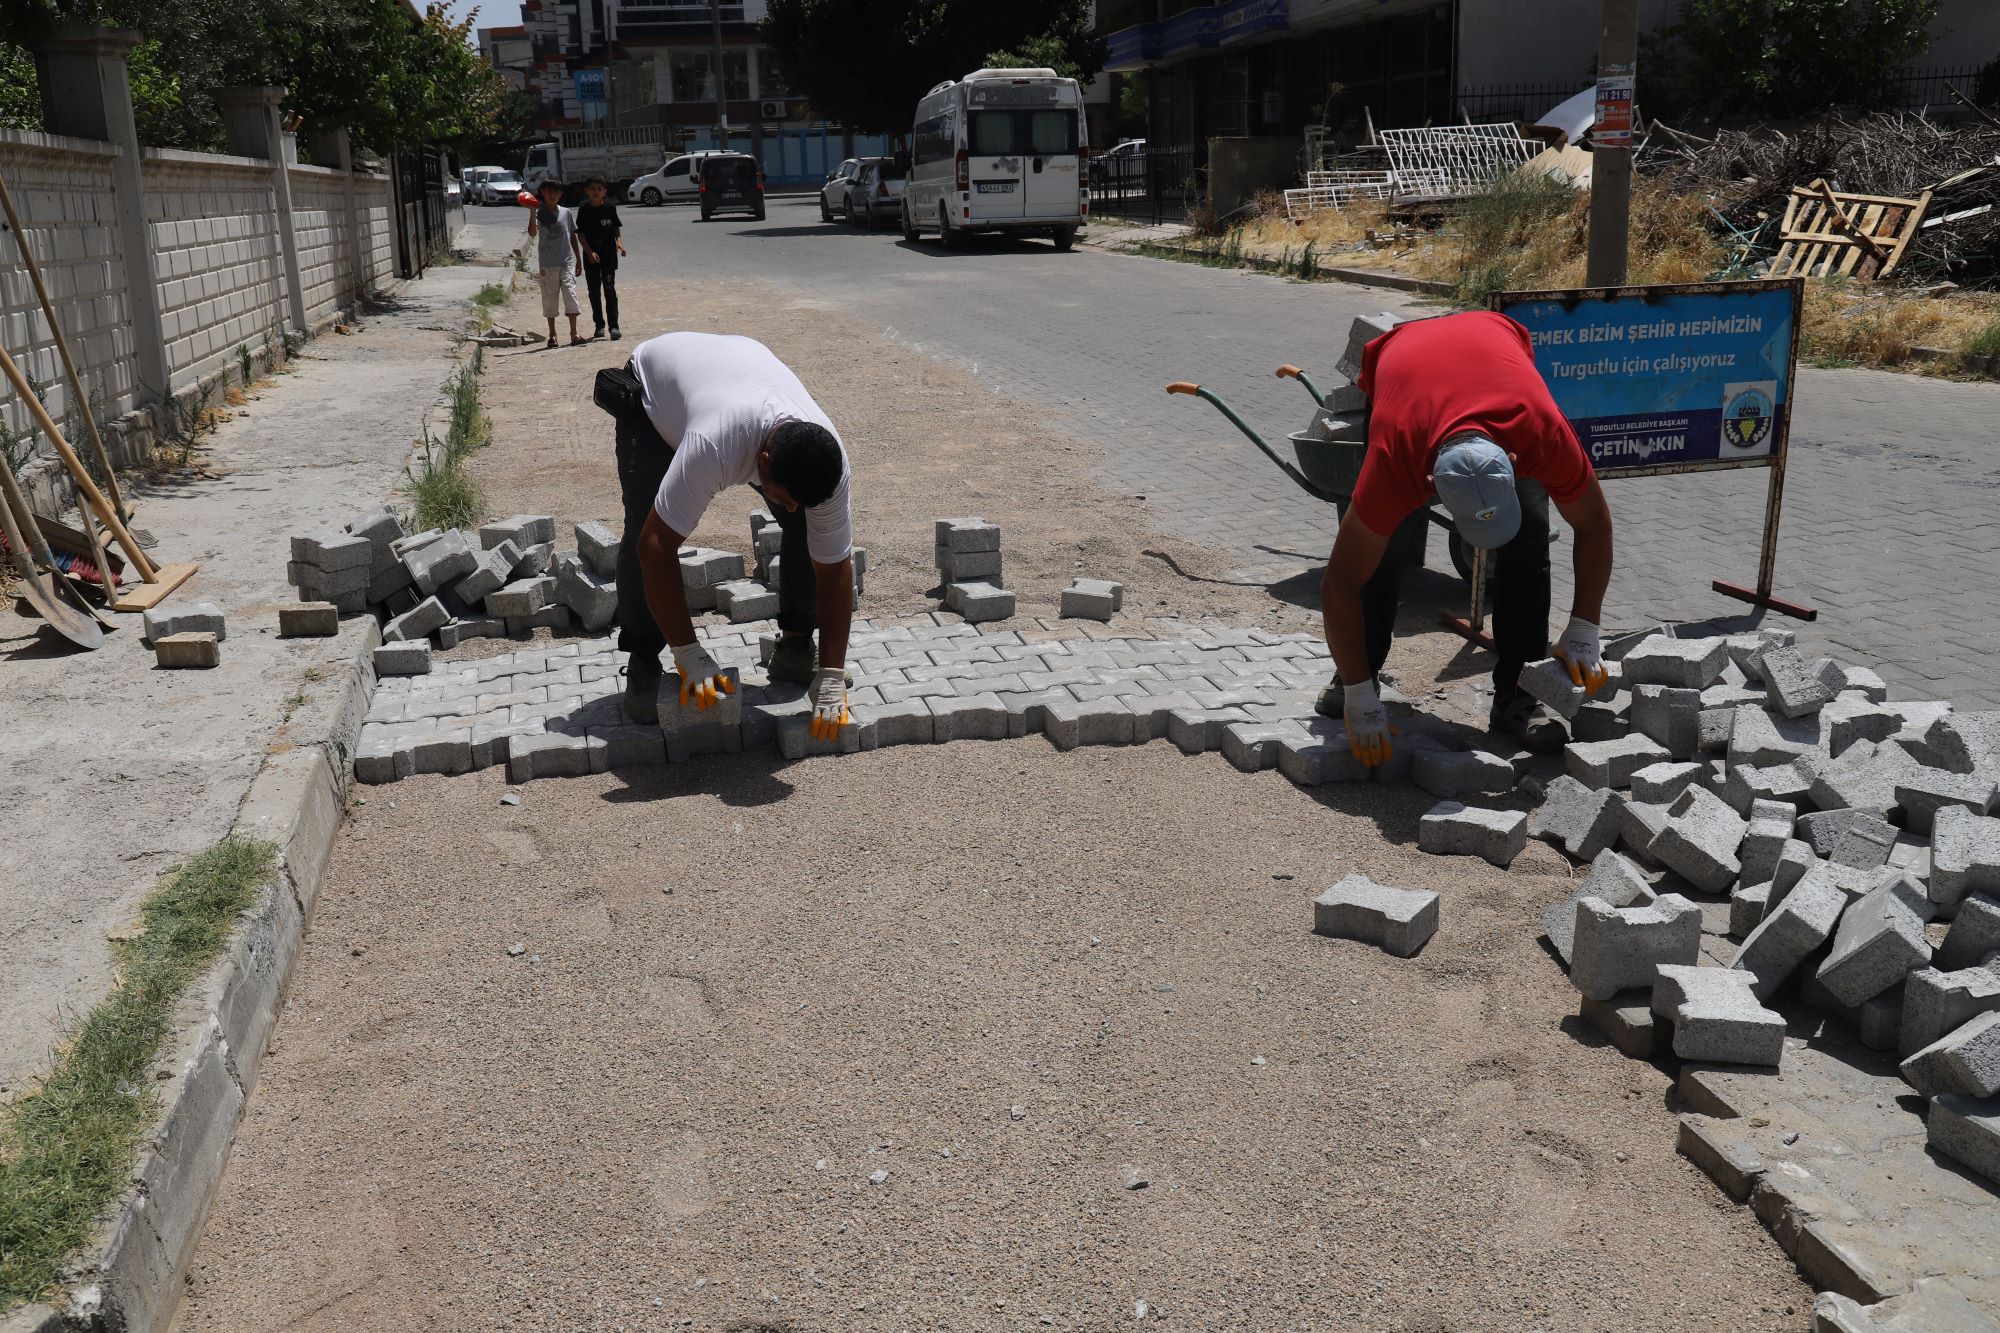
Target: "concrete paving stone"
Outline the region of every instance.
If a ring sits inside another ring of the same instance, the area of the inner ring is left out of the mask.
[[[306,597],[330,599],[344,595],[365,594],[373,580],[370,570],[364,566],[334,571],[321,571],[317,567],[290,562],[286,568],[287,582]]]
[[[1540,932],[1567,967],[1572,957],[1577,901],[1586,896],[1595,897],[1615,908],[1649,904],[1657,897],[1653,888],[1630,860],[1614,851],[1600,852],[1592,863],[1590,873],[1567,896],[1545,909],[1539,916]]]
[[[1290,738],[1309,744],[1316,740],[1301,723],[1248,721],[1229,724],[1223,728],[1220,746],[1224,759],[1243,772],[1256,772],[1274,768],[1277,764],[1281,744]]]
[[[508,781],[516,784],[539,778],[562,776],[583,776],[604,770],[605,746],[601,740],[594,741],[588,734],[543,733],[518,735],[510,741],[508,759]]]
[[[476,771],[508,763],[511,740],[516,736],[541,733],[547,728],[525,723],[517,724],[509,722],[478,722],[470,729],[469,742],[472,768]]]
[[[1771,879],[1787,842],[1791,841],[1796,825],[1796,808],[1784,801],[1754,799],[1746,813],[1747,823],[1744,837],[1738,849],[1742,879],[1746,882],[1759,882]]]
[[[1897,804],[1904,814],[1904,827],[1914,833],[1925,834],[1930,833],[1937,810],[1947,805],[1960,806],[1977,815],[1987,815],[1992,812],[1996,795],[1995,784],[1990,778],[1980,775],[1925,768],[1908,780],[1897,785],[1895,793]]]
[[[2000,711],[1945,714],[1935,719],[1925,732],[1926,740],[1936,754],[1940,766],[1959,773],[1977,773],[2000,781]]]
[[[399,561],[388,569],[374,574],[364,591],[365,600],[371,605],[391,605],[400,595],[415,599],[417,595],[408,569]]]
[[[1122,694],[1117,697],[1134,715],[1134,741],[1139,743],[1168,738],[1171,714],[1177,710],[1194,708],[1193,698],[1186,691],[1174,690],[1164,693]]]
[[[553,542],[544,542],[523,548],[516,564],[509,574],[507,582],[511,583],[543,576],[550,572],[554,565],[555,548]]]
[[[1897,714],[1855,693],[1845,693],[1835,697],[1819,713],[1829,755],[1838,757],[1859,741],[1883,742],[1893,738],[1903,727],[1903,721]]]
[[[586,568],[606,579],[616,581],[620,538],[601,522],[592,521],[575,525],[576,553]]]
[[[1697,639],[1677,639],[1655,635],[1625,654],[1621,661],[1627,687],[1651,684],[1701,690],[1714,683],[1729,658],[1727,641],[1719,638]]]
[[[1891,882],[1878,886],[1848,906],[1836,929],[1830,953],[1816,971],[1817,980],[1841,1003],[1856,1007],[1903,981],[1912,970],[1929,965],[1933,951],[1924,931],[1928,913],[1916,911],[1902,885]]]
[[[1768,1001],[1803,962],[1831,939],[1850,898],[1816,866],[1805,874],[1766,915],[1740,946],[1730,966],[1751,974],[1758,999]]]
[[[482,525],[477,531],[482,549],[493,549],[505,541],[512,541],[518,550],[525,551],[534,546],[553,543],[555,539],[555,518],[550,515],[514,515],[507,518],[492,521]]]
[[[1939,905],[1939,916],[1952,917],[1968,894],[1982,892],[2000,896],[2000,819],[1976,815],[1954,806],[1937,811],[1932,832],[1932,870],[1929,882],[1930,897]]]
[[[209,601],[191,604],[150,608],[142,613],[143,637],[149,645],[171,635],[194,632],[211,634],[219,644],[227,639],[226,617],[220,607]]]
[[[774,618],[779,613],[780,595],[753,581],[735,580],[717,586],[717,607],[733,623],[737,624]]]
[[[1769,912],[1774,885],[1770,878],[1755,882],[1741,881],[1730,893],[1729,923],[1728,934],[1739,941],[1747,937],[1762,921]]]
[[[969,624],[1008,618],[1015,614],[1016,602],[1014,594],[987,582],[947,584],[945,600],[947,607],[964,617]]]
[[[1123,584],[1101,580],[1076,579],[1070,586],[1062,591],[1059,598],[1059,614],[1064,618],[1088,619],[1102,622],[1109,621],[1123,603]]]
[[[1572,742],[1565,747],[1564,760],[1568,773],[1586,786],[1594,788],[1623,788],[1629,784],[1632,773],[1647,765],[1664,761],[1671,757],[1664,748],[1644,735],[1630,735],[1619,739],[1594,742]]]
[[[604,745],[606,770],[660,766],[666,764],[666,748],[665,739],[658,726],[614,721],[589,726],[586,730],[587,737]]]
[[[385,643],[373,649],[372,664],[376,676],[409,676],[427,674],[432,670],[431,648],[426,640]]]
[[[934,564],[939,573],[941,582],[948,584],[965,582],[986,581],[998,586],[1004,585],[1002,554],[997,550],[982,552],[954,553],[944,547],[936,547],[934,551]]]
[[[423,595],[433,595],[472,572],[478,560],[462,533],[454,529],[440,534],[436,539],[419,546],[404,548],[402,559],[414,585]]]
[[[577,556],[564,555],[557,557],[555,579],[555,600],[570,610],[585,632],[596,632],[611,624],[616,615],[618,600],[616,582],[598,574]]]
[[[1865,811],[1883,820],[1897,809],[1896,788],[1919,775],[1924,767],[1902,746],[1861,741],[1853,745],[1839,757],[1818,766],[1810,792],[1811,800],[1822,810],[1846,808]]]
[[[184,631],[178,633],[162,635],[152,641],[157,667],[164,669],[207,669],[220,666],[220,653],[219,640],[215,634],[201,631]]]
[[[777,746],[782,757],[792,761],[828,755],[857,753],[864,748],[864,723],[852,720],[841,726],[834,738],[815,738],[811,733],[809,716],[799,715],[780,718],[777,727]]]
[[[365,538],[377,549],[387,549],[406,535],[400,520],[387,507],[381,507],[369,511],[348,522],[343,529],[350,534]]]
[[[1001,532],[998,526],[976,517],[937,519],[934,529],[934,545],[946,548],[954,553],[968,553],[996,551],[1000,549]]]
[[[1759,658],[1771,707],[1787,718],[1795,719],[1817,713],[1833,696],[1803,655],[1794,647],[1773,647],[1765,651]]]
[[[1330,719],[1314,717],[1300,724],[1302,733],[1281,739],[1278,745],[1276,765],[1280,773],[1296,785],[1310,787],[1336,782],[1368,781],[1377,773],[1354,756],[1347,742],[1344,724]]]
[[[1960,902],[1936,954],[1934,965],[1945,970],[1961,969],[1979,964],[1995,951],[2000,951],[2000,895],[1976,892],[1968,895]]]
[[[511,636],[524,636],[536,629],[545,628],[557,633],[568,633],[572,627],[572,613],[568,607],[560,605],[547,605],[538,611],[526,616],[509,616],[504,618],[507,632]]]
[[[1972,1098],[1988,1098],[2000,1093],[2000,1011],[1980,1013],[1903,1060],[1900,1069],[1906,1081],[1928,1098],[1953,1093]]]
[[[1201,694],[1193,694],[1198,706],[1192,708],[1175,710],[1169,714],[1168,739],[1186,754],[1198,754],[1221,749],[1224,730],[1231,725],[1252,720],[1241,706],[1200,706]]]
[[[1043,707],[1043,732],[1058,750],[1069,750],[1085,745],[1127,745],[1135,741],[1135,719],[1129,708],[1114,697],[1089,701],[1051,701]]]
[[[1351,383],[1359,380],[1366,344],[1392,330],[1401,321],[1397,315],[1386,311],[1374,314],[1354,317],[1349,327],[1346,347],[1336,366],[1337,371]]]
[[[1588,787],[1566,774],[1553,779],[1546,788],[1541,806],[1531,815],[1528,830],[1530,836],[1552,841],[1579,862],[1593,860],[1600,851],[1612,846],[1621,833],[1624,798],[1609,789]]]
[[[1696,904],[1678,894],[1664,894],[1645,904],[1618,907],[1588,894],[1577,901],[1570,969],[1571,982],[1585,997],[1607,1001],[1623,990],[1654,985],[1658,967],[1670,964],[1695,965],[1700,957],[1702,913]]]
[[[510,541],[504,541],[498,546],[482,551],[476,558],[474,570],[452,586],[451,592],[468,605],[477,606],[490,594],[506,584],[520,558],[519,549]]]
[[[1470,793],[1496,793],[1512,791],[1516,777],[1512,764],[1498,755],[1481,750],[1458,751],[1423,751],[1413,758],[1411,778],[1422,789],[1441,798],[1451,798]]]
[[[1894,1048],[1903,1059],[1934,1043],[1978,1015],[2000,1011],[2000,954],[1989,953],[1982,964],[1946,970],[1933,965],[1912,970],[1906,980],[1899,1032]]]
[[[1571,740],[1578,742],[1597,742],[1621,739],[1630,733],[1629,696],[1620,694],[1616,700],[1592,700],[1583,704],[1569,721]]]
[[[1706,788],[1688,787],[1669,805],[1666,826],[1652,843],[1652,855],[1699,890],[1714,895],[1726,894],[1742,872],[1737,853],[1747,829],[1747,821]]]
[[[885,702],[898,703],[929,698],[954,698],[957,692],[951,680],[929,680],[900,683],[888,682],[878,687]]]
[[[391,542],[391,548],[399,558],[439,540],[444,537],[447,529],[431,528],[406,535]]]
[[[413,754],[413,772],[428,773],[455,775],[473,771],[470,729],[461,731],[437,732],[415,743]]]
[[[1720,681],[1699,693],[1702,710],[1727,709],[1743,706],[1763,707],[1768,697],[1762,688]]]
[[[1449,798],[1435,806],[1419,819],[1418,845],[1420,850],[1430,854],[1477,856],[1504,870],[1527,845],[1527,817],[1523,812],[1470,807]]]
[[[1415,955],[1438,930],[1439,895],[1431,891],[1398,889],[1376,883],[1362,873],[1347,876],[1314,899],[1314,933],[1336,938],[1359,940],[1402,958]]]
[[[1572,681],[1567,666],[1552,657],[1530,663],[1522,669],[1519,684],[1521,689],[1565,719],[1573,718],[1589,697],[1587,692]]]
[[[1862,870],[1877,869],[1887,864],[1889,854],[1895,842],[1895,831],[1871,818],[1852,825],[1840,836],[1828,858],[1834,864]]]
[[[1731,663],[1740,671],[1745,679],[1761,687],[1764,681],[1760,659],[1764,651],[1772,647],[1792,646],[1796,641],[1791,632],[1776,629],[1729,636],[1724,639]]]
[[[2000,1188],[2000,1097],[1977,1098],[1947,1093],[1934,1098],[1926,1121],[1928,1146]],[[1974,1312],[1951,1305],[1941,1312],[1925,1311],[1926,1322],[1907,1326],[1929,1330],[1993,1328],[1993,1322],[1982,1314],[1975,1316],[1986,1321],[1982,1324],[1973,1322]],[[1947,1325],[1940,1320],[1946,1314],[1963,1322]]]
[[[1851,809],[1816,810],[1799,816],[1795,823],[1795,834],[1810,844],[1816,856],[1830,857],[1849,828],[1862,827],[1874,830],[1883,837],[1893,840],[1895,830],[1886,821],[1865,811]]]
[[[1810,805],[1810,788],[1816,774],[1815,762],[1806,758],[1796,758],[1786,762],[1763,767],[1728,765],[1717,793],[1731,808],[1746,814],[1758,800],[1782,803],[1797,809]]]
[[[1582,997],[1578,1016],[1608,1039],[1622,1054],[1635,1059],[1650,1059],[1654,1053],[1656,1026],[1650,1004],[1650,991],[1641,987],[1623,991],[1606,1001]]]
[[[1731,767],[1771,767],[1824,752],[1823,723],[1818,715],[1790,720],[1763,707],[1745,706],[1737,708],[1726,757]]]
[[[1007,738],[1009,721],[1008,713],[998,694],[981,693],[962,697],[931,698],[926,701],[932,713],[934,741],[940,743],[956,740],[978,739],[995,740]]]
[[[1661,746],[1675,759],[1687,760],[1700,751],[1702,696],[1700,691],[1661,685],[1642,684],[1633,687],[1630,714],[1632,728]]]
[[[383,627],[382,636],[385,642],[422,641],[453,618],[437,598],[429,597],[407,612],[392,619]]]
[[[1722,968],[1667,964],[1658,967],[1651,1000],[1652,1012],[1673,1024],[1673,1051],[1682,1059],[1724,1064],[1778,1066],[1784,1047],[1786,1031],[1784,1017],[1760,1003],[1748,974]]]
[[[339,629],[339,611],[331,602],[316,601],[280,606],[278,612],[279,638],[337,636]]]
[[[865,721],[872,727],[873,745],[865,748],[881,748],[896,745],[933,743],[934,736],[932,712],[920,699],[901,703],[888,703],[865,710]]]
[[[1410,782],[1418,755],[1445,751],[1447,746],[1432,736],[1419,731],[1412,731],[1397,738],[1388,758],[1373,770],[1373,781],[1382,784],[1396,784]],[[1344,724],[1333,723],[1326,719],[1308,716],[1304,723],[1310,730],[1325,726],[1340,727],[1344,735]]]
[[[1666,825],[1667,805],[1627,800],[1620,805],[1617,845],[1642,866],[1659,868],[1660,864],[1652,851],[1653,844]]]
[[[354,569],[368,570],[374,562],[374,545],[367,537],[328,531],[317,533],[291,536],[290,541],[290,561],[299,565],[314,567],[323,572],[330,573]]]
[[[1698,717],[1697,750],[1706,753],[1717,753],[1726,752],[1732,735],[1735,712],[1733,707],[1705,707]]]
[[[1631,798],[1635,801],[1658,804],[1671,804],[1688,786],[1705,785],[1710,776],[1709,765],[1690,762],[1662,762],[1634,771],[1631,780]]]
[[[354,779],[365,784],[380,784],[394,782],[414,773],[414,744],[399,737],[383,725],[371,724],[363,727],[356,744],[354,763]]]

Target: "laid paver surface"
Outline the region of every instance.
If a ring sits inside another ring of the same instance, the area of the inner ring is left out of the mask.
[[[1060,255],[1042,242],[984,242],[959,251],[820,222],[810,201],[773,201],[768,223],[690,223],[687,209],[624,210],[630,249],[624,284],[762,284],[959,368],[1097,449],[1096,473],[1109,493],[1143,497],[1158,526],[1218,546],[1240,572],[1280,580],[1323,558],[1333,533],[1332,509],[1304,495],[1206,405],[1161,392],[1167,380],[1195,379],[1219,391],[1274,440],[1306,423],[1311,405],[1301,390],[1270,375],[1276,365],[1293,361],[1329,379],[1353,316],[1376,311],[1435,312],[1396,292],[1334,284],[1301,285],[1264,275],[1082,250]],[[1860,370],[1801,370],[1775,590],[1820,609],[1820,621],[1799,627],[1802,644],[1872,662],[1907,698],[1946,697],[1962,707],[2000,707],[2000,686],[1988,664],[2000,646],[2000,582],[1986,576],[2000,532],[1991,449],[2000,388]],[[1745,618],[1751,608],[1709,591],[1711,579],[1753,583],[1766,491],[1763,471],[1620,482],[1607,489],[1618,524],[1619,564],[1607,605],[1612,625]],[[659,325],[627,317],[627,340],[679,325],[672,305]],[[496,235],[513,224],[480,216],[479,230]],[[1566,587],[1567,541],[1556,552]],[[1431,563],[1445,569],[1440,541]]]

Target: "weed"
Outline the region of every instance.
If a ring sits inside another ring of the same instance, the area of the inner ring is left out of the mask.
[[[170,455],[170,466],[185,469],[193,468],[202,447],[202,439],[218,425],[218,416],[213,407],[216,385],[196,386],[190,396],[170,395],[163,400],[163,408],[167,418],[165,428],[165,446]]]
[[[179,997],[209,966],[228,939],[236,917],[250,906],[272,873],[277,849],[269,843],[229,838],[195,857],[165,879],[141,906],[141,928],[116,941],[119,983],[111,995],[71,1025],[40,1088],[0,1111],[0,1307],[35,1299],[58,1283],[65,1259],[89,1240],[99,1215],[131,1180],[136,1144],[157,1110],[151,1066],[171,1030]]]
[[[1959,361],[1961,369],[1974,373],[1991,374],[1995,371],[1991,368],[1994,358],[2000,358],[2000,318],[1995,318],[1976,329],[1965,338],[1959,350]]]
[[[247,344],[239,344],[237,351],[241,384],[246,387],[251,383],[254,377],[254,363],[252,355]]]
[[[474,527],[486,516],[483,492],[463,466],[469,455],[489,442],[491,426],[484,412],[480,394],[480,360],[476,357],[462,364],[446,387],[448,419],[443,439],[434,438],[428,423],[423,427],[423,470],[409,469],[404,487],[413,499],[418,527]]]

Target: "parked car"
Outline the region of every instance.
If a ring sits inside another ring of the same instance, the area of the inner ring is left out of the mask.
[[[716,150],[698,150],[670,158],[658,170],[633,180],[625,195],[625,202],[653,206],[665,203],[695,201],[699,193],[695,170],[701,159],[715,154]]]
[[[504,172],[504,168],[496,166],[476,166],[461,172],[465,199],[468,204],[484,202],[484,182],[487,176],[497,173]]]
[[[837,168],[827,176],[820,192],[820,210],[822,222],[831,222],[838,216],[846,216],[848,191],[859,172],[862,159],[850,158],[841,162]]]
[[[862,159],[859,173],[847,192],[845,216],[849,224],[864,224],[872,228],[879,219],[896,219],[900,217],[902,198],[907,182],[907,169],[891,156]]]
[[[458,180],[452,179],[445,182],[446,201],[448,206],[463,206],[464,199],[462,183]]]
[[[1129,139],[1090,159],[1090,175],[1093,183],[1101,186],[1120,183],[1135,184],[1144,181],[1146,170],[1146,139]]]
[[[912,164],[900,211],[904,238],[914,242],[923,230],[937,230],[944,247],[955,247],[970,233],[989,232],[1047,235],[1061,251],[1070,249],[1088,217],[1088,194],[1083,164],[1087,156],[1081,93],[1076,81],[1039,67],[976,70],[957,81],[941,82],[918,102],[912,136]]]
[[[486,174],[481,181],[480,203],[490,206],[514,204],[524,187],[519,176],[511,170],[502,170]]]
[[[764,220],[766,213],[764,172],[749,154],[716,152],[705,156],[699,164],[696,178],[701,218],[706,221],[719,212],[746,212],[759,221]]]

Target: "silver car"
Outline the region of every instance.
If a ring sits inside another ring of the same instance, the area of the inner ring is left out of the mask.
[[[863,159],[851,158],[845,160],[832,172],[828,175],[821,189],[819,199],[822,222],[831,222],[838,216],[849,216],[848,194],[858,175]]]
[[[851,224],[874,227],[879,220],[899,218],[908,173],[893,156],[860,159],[859,172],[847,191],[846,219]]]

